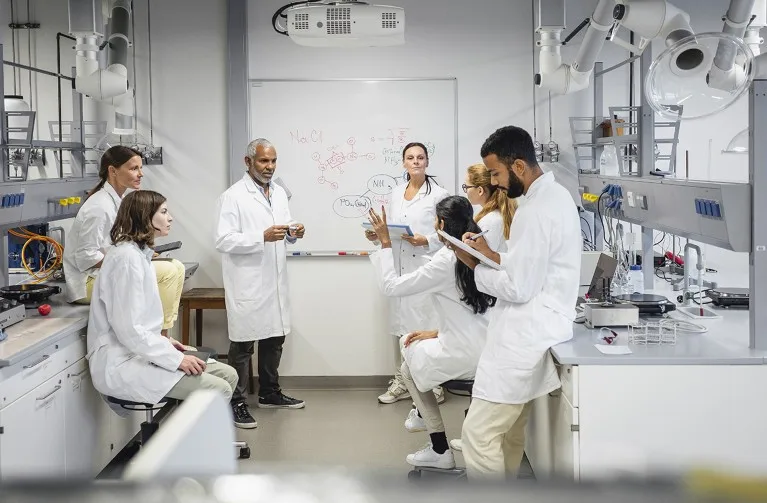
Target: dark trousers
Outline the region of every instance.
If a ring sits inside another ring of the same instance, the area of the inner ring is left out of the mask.
[[[259,397],[265,397],[275,393],[280,392],[278,368],[280,363],[285,336],[279,336],[258,341],[258,366],[259,389],[258,393]],[[247,392],[251,357],[254,353],[255,341],[235,342],[231,340],[228,356],[228,364],[236,369],[238,376],[238,383],[232,397],[232,403],[237,403],[241,401],[245,401]]]

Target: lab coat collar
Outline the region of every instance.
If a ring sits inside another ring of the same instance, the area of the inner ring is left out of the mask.
[[[115,209],[118,209],[121,203],[122,199],[117,193],[110,183],[106,182],[102,188],[110,197],[115,205]]]
[[[547,172],[534,181],[528,189],[527,193],[525,195],[525,199],[528,200],[532,199],[538,191],[554,182],[554,178],[553,173]]]
[[[404,194],[407,190],[409,182],[408,180],[403,186],[403,200],[405,205],[409,205],[417,201],[426,196],[428,188],[427,185],[427,180],[423,183],[416,195],[413,199],[408,201],[404,199]]]
[[[268,207],[272,207],[270,203],[266,198],[265,193],[263,188],[256,184],[256,183],[247,171],[243,177],[245,184],[246,190],[254,195],[255,198]],[[274,189],[274,184],[271,180],[268,185],[270,191],[270,195],[273,195]]]
[[[143,255],[144,255],[147,261],[151,261],[154,255],[154,251],[151,247],[147,246],[142,249],[137,243],[133,241],[119,243],[117,246],[132,246]]]

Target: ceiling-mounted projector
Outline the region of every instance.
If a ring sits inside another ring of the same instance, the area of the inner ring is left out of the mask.
[[[375,5],[357,1],[339,1],[337,2],[313,2],[291,7],[286,10],[287,22],[286,30],[289,37],[298,45],[317,47],[370,47],[404,45],[405,14],[402,7]]]

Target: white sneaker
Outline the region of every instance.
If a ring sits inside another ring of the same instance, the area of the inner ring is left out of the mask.
[[[395,378],[390,381],[388,390],[377,398],[379,402],[385,404],[390,404],[402,400],[411,398],[411,396],[402,380]]]
[[[426,427],[424,419],[418,415],[417,409],[411,409],[405,422],[405,427],[408,432],[412,433],[426,431]]]
[[[444,403],[446,399],[445,392],[443,388],[442,387],[438,387],[433,390],[434,394],[437,399],[437,403],[440,404]]]
[[[443,454],[439,454],[434,451],[431,444],[428,444],[425,448],[413,454],[408,455],[406,459],[407,463],[413,466],[436,468],[446,470],[455,468],[455,461],[453,453],[450,449],[446,450]]]
[[[462,450],[462,439],[459,438],[457,439],[450,440],[449,444],[452,449],[456,451],[461,452]]]

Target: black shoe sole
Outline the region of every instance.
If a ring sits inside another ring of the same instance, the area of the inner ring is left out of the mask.
[[[238,428],[243,429],[256,429],[257,427],[257,422],[249,423],[239,423],[235,422],[235,426]]]
[[[300,404],[288,405],[267,404],[263,404],[259,403],[257,408],[270,409],[301,409],[305,407],[305,403],[301,402]]]

